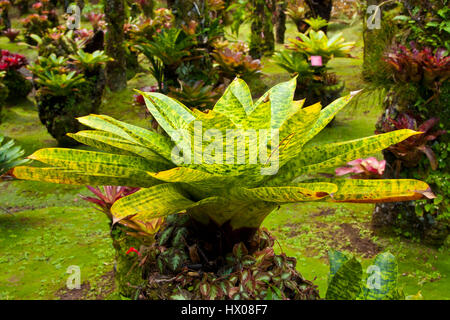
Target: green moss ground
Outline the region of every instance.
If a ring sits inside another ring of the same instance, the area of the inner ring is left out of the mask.
[[[0,182],[0,299],[51,299],[68,298],[64,289],[68,275],[66,271],[70,265],[80,265],[83,289],[77,298],[116,299],[109,276],[113,267],[113,252],[106,217],[78,198],[78,193],[88,194],[84,187],[70,186],[24,181]],[[399,281],[406,294],[415,294],[420,290],[425,299],[450,299],[450,262],[447,245],[440,249],[429,248],[415,241],[389,236],[376,235],[369,229],[373,205],[363,205],[310,203],[285,206],[271,214],[263,224],[277,237],[280,246],[276,249],[298,258],[298,268],[303,275],[317,284],[323,297],[325,295],[328,267],[326,252],[330,247],[357,255],[367,266],[376,253],[387,250],[398,256],[400,275]],[[36,109],[31,97],[12,106],[7,106],[1,115],[0,126],[1,133],[18,141],[29,154],[42,147],[52,147],[57,145],[39,121]],[[333,126],[322,131],[313,143],[352,139],[373,134],[375,121],[380,113],[380,95],[372,94],[355,101],[338,116]],[[150,127],[143,108],[132,105],[133,89],[155,83],[148,74],[140,74],[130,81],[127,90],[119,93],[106,93],[100,112],[145,127]],[[360,76],[362,49],[361,26],[356,24],[352,26],[331,25],[330,32],[343,32],[346,39],[357,42],[357,49],[352,53],[356,59],[337,59],[329,65],[346,83],[346,92],[357,90],[363,85]],[[288,78],[287,74],[268,59],[264,58],[264,87],[269,87]],[[11,44],[5,37],[0,37],[0,47],[24,54],[31,59],[36,57],[35,51],[20,43]],[[288,37],[294,37],[296,33],[294,25],[288,24]],[[246,39],[248,34],[248,25],[244,25],[239,38]]]

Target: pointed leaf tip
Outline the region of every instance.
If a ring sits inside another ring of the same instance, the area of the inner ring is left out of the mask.
[[[362,89],[360,90],[358,90],[350,92],[350,96],[353,97],[357,95],[358,94],[363,91]]]
[[[423,191],[424,190],[416,190],[416,192],[423,195],[428,199],[435,199],[437,196],[432,192],[431,188],[429,188]]]

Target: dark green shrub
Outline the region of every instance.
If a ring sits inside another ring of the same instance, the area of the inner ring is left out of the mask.
[[[22,24],[25,29],[24,38],[25,38],[25,42],[31,45],[36,45],[37,43],[35,39],[33,39],[32,35],[36,35],[41,37],[45,35],[46,30],[52,26],[52,25],[47,16],[43,15],[36,14],[32,14],[22,20]]]
[[[24,75],[17,71],[13,70],[7,72],[4,78],[4,82],[8,88],[9,92],[8,99],[11,100],[22,99],[26,97],[30,92],[32,88],[32,85],[30,81],[26,79]]]
[[[1,118],[1,113],[3,106],[3,105],[6,101],[9,93],[8,87],[3,83],[3,79],[6,73],[7,72],[2,71],[1,73],[0,71],[0,116]]]
[[[141,299],[186,299],[231,300],[235,299],[278,300],[284,299],[311,300],[320,298],[317,287],[303,277],[296,269],[296,258],[287,257],[284,253],[278,255],[274,254],[274,239],[266,229],[260,229],[246,246],[242,243],[235,244],[231,252],[223,256],[218,252],[214,253],[210,251],[211,244],[206,242],[204,237],[198,237],[194,221],[186,215],[174,215],[168,217],[165,224],[156,237],[156,243],[149,247],[142,248],[141,255],[151,257],[143,266],[143,277],[147,278],[152,275],[142,290],[136,290]],[[167,277],[174,278],[174,281],[158,281]],[[211,234],[211,242],[217,235]]]

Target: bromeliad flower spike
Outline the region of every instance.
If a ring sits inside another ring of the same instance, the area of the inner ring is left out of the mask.
[[[141,188],[141,190],[115,202],[111,209],[115,219],[122,221],[130,219],[144,230],[153,219],[179,213],[185,213],[206,230],[217,228],[228,235],[227,240],[233,242],[247,241],[260,226],[264,219],[281,204],[297,202],[318,201],[368,203],[411,200],[434,197],[428,185],[418,180],[396,180],[320,179],[308,180],[313,174],[343,165],[352,160],[369,156],[419,133],[412,130],[400,130],[354,140],[313,146],[308,144],[351,99],[351,95],[340,98],[323,109],[319,103],[303,109],[304,101],[293,101],[296,79],[275,86],[255,102],[246,83],[237,78],[230,85],[211,111],[206,113],[189,109],[177,101],[159,93],[142,92],[149,111],[169,137],[102,115],[91,115],[79,118],[81,123],[94,129],[68,135],[82,143],[97,148],[103,152],[54,148],[37,150],[30,158],[45,163],[50,167],[15,167],[14,174],[17,178],[69,184],[118,185]],[[256,133],[256,138],[249,137],[249,148],[240,149],[243,161],[232,162],[218,151],[236,147],[233,140],[220,142],[219,136],[231,131]],[[266,153],[268,161],[252,161],[250,146]],[[272,138],[269,143],[257,137],[264,130],[278,133],[278,139]],[[181,147],[184,155],[191,154],[194,161],[172,156]],[[196,133],[205,138],[193,143],[189,136]],[[269,174],[262,174],[265,169],[270,169],[275,159],[277,168]],[[208,152],[216,162],[205,161]]]

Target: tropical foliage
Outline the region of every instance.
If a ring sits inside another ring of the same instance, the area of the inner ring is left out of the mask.
[[[368,275],[364,277],[361,263],[355,257],[349,258],[341,252],[333,250],[329,252],[330,271],[326,299],[333,300],[404,300],[405,296],[402,290],[398,290],[398,264],[394,256],[388,252],[377,255],[367,271]]]
[[[9,281],[17,276],[13,270],[27,269],[28,278],[49,270],[40,266],[42,251],[58,273],[63,260],[83,267],[83,277],[90,280],[88,297],[105,298],[109,290],[98,284],[109,281],[102,273],[114,269],[115,293],[126,299],[296,300],[329,299],[367,300],[418,299],[421,295],[405,297],[397,279],[400,267],[407,288],[438,279],[445,268],[432,261],[445,254],[428,247],[422,259],[414,260],[417,242],[385,241],[388,234],[372,234],[372,227],[388,229],[408,237],[419,235],[432,244],[442,245],[450,230],[449,118],[450,76],[448,0],[376,1],[382,9],[380,27],[370,28],[368,1],[262,0],[110,0],[106,1],[0,0],[0,44],[22,54],[0,50],[0,129],[34,153],[23,160],[24,150],[0,134],[0,172],[2,212],[0,241],[6,244],[4,257],[0,257],[0,279]],[[37,285],[23,279],[0,289],[0,300],[21,297],[30,287],[41,296],[47,282],[54,298],[55,278],[47,275]],[[46,253],[54,243],[87,244],[88,238],[94,254],[93,268],[83,262],[89,254],[56,259]],[[80,187],[53,186],[47,182],[87,186],[78,196],[103,214],[89,216],[88,223],[74,214],[85,211],[87,203],[71,203]],[[65,212],[52,228],[27,228],[28,216],[51,219],[59,212]],[[329,252],[330,270],[327,291],[321,261],[329,247],[361,255],[365,262],[333,250]],[[370,136],[376,101],[384,106],[374,136]],[[356,75],[361,63],[340,58],[358,58],[364,50],[364,84]],[[52,233],[64,223],[73,234]],[[66,200],[67,211],[57,209],[52,203]],[[286,26],[286,16],[290,17],[300,34]],[[358,91],[342,96],[367,84],[366,89],[353,100]],[[344,107],[333,128],[326,128]],[[285,49],[275,52],[275,38]],[[43,132],[39,120],[57,143]],[[380,96],[372,100],[372,86]],[[46,242],[30,240],[38,234]],[[389,251],[398,252],[399,264]],[[426,268],[433,277],[420,275]],[[292,79],[271,87],[280,79]],[[358,203],[376,203],[356,208]],[[354,118],[353,108],[362,114]],[[284,43],[286,31],[292,36]],[[374,207],[372,222],[367,219]],[[75,26],[79,17],[83,27]],[[363,40],[357,34],[363,28]],[[71,236],[84,239],[73,242]]]
[[[225,257],[220,256],[215,259],[208,259],[201,249],[202,245],[195,244],[191,245],[184,242],[183,238],[191,240],[195,237],[195,230],[190,230],[187,216],[172,215],[168,217],[164,228],[158,233],[156,247],[139,252],[141,258],[136,261],[145,259],[149,256],[155,257],[158,271],[164,274],[176,274],[174,282],[158,284],[155,280],[146,284],[142,294],[148,298],[173,299],[177,300],[194,299],[221,300],[285,300],[289,299],[304,300],[314,300],[319,299],[318,288],[296,271],[296,258],[287,257],[284,253],[276,255],[273,248],[275,240],[266,229],[262,229],[257,232],[248,246],[241,243],[235,245]],[[208,266],[205,270],[191,271],[182,265],[194,266],[203,264]]]
[[[417,49],[414,43],[411,43],[412,47],[412,51],[403,45],[398,45],[392,48],[386,55],[386,62],[392,67],[394,79],[400,82],[411,82],[420,83],[428,87],[437,87],[449,78],[450,78],[450,57],[444,56],[446,50],[442,48],[436,50],[434,54],[431,48],[427,48],[420,50]]]
[[[258,79],[261,74],[262,65],[259,59],[253,59],[250,55],[248,46],[243,42],[238,42],[230,47],[226,47],[222,49],[216,49],[212,55],[215,61],[218,65],[217,67],[220,76],[230,81],[234,79],[236,76],[242,78],[244,81],[249,82],[253,80]]]
[[[318,18],[305,19],[305,22],[309,25],[311,30],[318,31],[323,28],[327,26],[328,26],[329,23],[324,19],[319,16]]]
[[[408,113],[404,113],[399,115],[396,120],[389,118],[383,124],[382,132],[387,132],[400,129],[411,129],[422,133],[421,134],[410,138],[388,148],[401,162],[401,163],[407,167],[416,167],[421,159],[422,155],[426,155],[430,163],[432,169],[436,170],[438,165],[438,161],[432,149],[429,144],[436,140],[439,136],[448,133],[444,130],[439,130],[433,131],[433,128],[441,121],[436,117],[428,120],[419,125],[414,117],[407,114]],[[400,171],[400,167],[396,169]]]
[[[341,34],[338,34],[329,40],[323,31],[316,31],[312,28],[302,35],[301,33],[297,39],[289,39],[290,43],[286,46],[287,50],[277,52],[274,56],[274,62],[292,75],[298,74],[298,81],[296,93],[296,98],[306,97],[308,106],[320,101],[324,106],[338,98],[343,89],[344,84],[337,79],[336,75],[327,71],[327,65],[331,58],[348,56],[353,43],[345,41]],[[319,59],[318,63],[313,63],[313,59]],[[321,20],[312,19],[313,22]]]
[[[80,70],[86,73],[90,73],[94,71],[100,66],[104,65],[107,62],[111,60],[103,51],[96,51],[92,53],[85,52],[82,50],[78,50],[76,54],[68,56],[72,59],[72,63]]]
[[[30,161],[27,159],[21,159],[25,152],[20,146],[15,145],[15,143],[12,139],[6,142],[5,137],[0,134],[0,176],[8,172],[8,171],[16,166],[19,166],[27,163]]]
[[[325,65],[332,57],[350,57],[350,52],[353,47],[354,43],[345,41],[340,32],[329,39],[323,31],[316,31],[312,30],[306,34],[299,33],[299,36],[295,39],[289,39],[290,43],[288,48],[301,53],[308,57],[315,56],[322,56]]]
[[[445,164],[448,152],[449,109],[447,108],[450,89],[448,48],[449,16],[448,1],[430,1],[426,2],[413,0],[406,3],[397,2],[390,6],[390,10],[384,10],[380,31],[367,30],[365,34],[365,68],[372,87],[382,88],[387,93],[383,103],[384,111],[376,125],[377,133],[383,133],[402,128],[414,128],[424,133],[392,146],[382,152],[387,162],[385,176],[406,178],[419,176],[430,184],[437,195],[436,200],[425,200],[415,203],[378,204],[373,214],[373,225],[410,237],[419,237],[429,244],[438,246],[443,244],[450,230],[449,213],[444,199],[448,199],[448,168]]]
[[[304,101],[294,102],[293,97],[296,83],[296,79],[277,85],[256,102],[252,101],[249,89],[242,80],[234,80],[209,114],[190,110],[178,102],[158,93],[143,93],[149,111],[169,136],[176,141],[187,157],[190,152],[195,159],[206,150],[208,143],[196,146],[185,136],[180,136],[178,130],[183,129],[193,133],[195,120],[203,122],[203,131],[213,127],[223,133],[228,129],[279,129],[281,145],[272,142],[272,151],[268,152],[268,144],[252,142],[270,154],[278,149],[279,171],[272,175],[260,174],[270,171],[269,157],[261,164],[223,164],[224,157],[218,152],[215,159],[222,163],[183,163],[183,158],[172,156],[174,144],[169,138],[122,122],[106,116],[91,115],[79,118],[81,123],[94,129],[69,135],[78,141],[98,148],[108,153],[65,149],[42,149],[28,157],[47,164],[53,167],[18,167],[13,171],[17,178],[72,184],[125,185],[143,188],[137,192],[116,202],[111,209],[113,216],[119,221],[130,220],[137,224],[145,231],[151,221],[171,214],[187,211],[191,217],[203,224],[213,223],[219,228],[229,225],[233,231],[245,228],[256,230],[268,214],[280,204],[293,202],[312,201],[355,202],[359,203],[430,198],[434,196],[426,183],[414,180],[322,180],[307,181],[308,177],[323,169],[335,167],[355,158],[374,153],[419,133],[411,130],[401,130],[347,142],[310,147],[306,143],[318,133],[350,100],[350,96],[340,98],[321,111],[320,104],[301,109]],[[303,182],[293,182],[297,177],[303,177]],[[249,152],[245,152],[245,159],[249,159]]]
[[[24,35],[26,42],[32,45],[36,44],[35,40],[30,36],[34,34],[39,36],[43,36],[47,29],[51,27],[52,25],[48,18],[48,16],[44,15],[32,14],[22,20],[22,23],[25,29],[25,35]]]
[[[179,101],[183,104],[189,108],[196,108],[203,109],[208,108],[208,109],[212,108],[220,96],[222,87],[216,89],[209,85],[205,85],[203,81],[199,80],[192,85],[180,81],[180,88],[172,88],[169,95]]]

